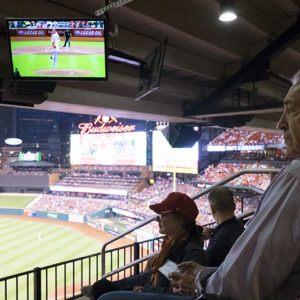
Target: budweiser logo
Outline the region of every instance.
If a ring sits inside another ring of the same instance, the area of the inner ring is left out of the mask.
[[[94,121],[94,123],[81,123],[77,126],[81,129],[80,135],[82,136],[86,134],[107,133],[116,133],[129,132],[134,131],[136,126],[134,125],[123,125],[122,123],[118,123],[118,122],[117,118],[113,117],[105,116],[98,115]],[[93,125],[97,125],[97,123],[101,124],[101,126],[95,126]],[[114,121],[114,125],[109,125],[107,124],[113,123]]]
[[[81,129],[80,135],[82,136],[86,134],[103,133],[115,133],[130,132],[135,130],[135,125],[124,125],[120,123],[118,125],[108,126],[105,123],[100,126],[93,126],[93,123],[80,123],[78,127]]]

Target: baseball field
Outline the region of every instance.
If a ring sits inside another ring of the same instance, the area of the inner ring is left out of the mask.
[[[60,42],[60,47],[56,58],[54,58],[53,49],[49,41],[37,40],[27,38],[27,40],[16,41],[16,40],[11,41],[11,46],[13,70],[17,69],[21,76],[22,77],[67,77],[94,78],[105,77],[106,74],[105,63],[104,43],[96,42],[71,41],[71,47],[62,47],[64,43]],[[57,66],[53,61],[57,58]]]
[[[112,236],[83,224],[18,216],[6,216],[2,215],[0,218],[0,256],[1,260],[0,267],[0,278],[31,270],[37,267],[41,267],[100,252],[103,243],[112,237]],[[5,207],[24,208],[35,196],[13,196],[0,196],[0,207]],[[73,266],[68,264],[65,271],[63,266],[57,268],[57,274],[58,290],[63,288],[66,283],[67,289],[69,289],[73,280],[72,276]],[[82,265],[79,261],[74,264],[76,274],[74,280],[77,284],[76,290],[79,291],[81,279],[80,272],[83,268],[83,283],[88,283],[89,270],[88,272],[89,261],[85,260]],[[45,283],[42,288],[43,300],[48,295],[53,295],[55,287],[55,274],[53,268],[47,274],[49,284],[48,291],[45,290]],[[18,280],[18,293],[19,299],[26,299],[25,295],[26,289],[26,277],[20,277]],[[7,282],[8,299],[15,299],[16,291],[16,280]],[[4,299],[4,282],[0,282],[0,299]],[[95,271],[92,267],[91,278],[95,278]],[[113,265],[116,265],[117,257],[112,257]],[[33,275],[29,279],[29,285],[33,285]],[[116,247],[127,243],[126,241],[122,241]],[[95,259],[91,258],[91,264],[95,264]],[[63,279],[64,272],[66,272],[66,282]],[[29,294],[29,299],[32,299],[33,295]],[[63,295],[63,290],[58,293]]]

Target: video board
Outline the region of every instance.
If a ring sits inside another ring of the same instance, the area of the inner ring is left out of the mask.
[[[72,165],[89,164],[112,165],[129,165],[146,166],[146,132],[128,132],[126,133],[93,134],[88,134],[84,135],[76,134],[71,134],[70,160]]]
[[[160,131],[154,131],[153,134],[153,171],[168,172],[186,173],[193,174],[197,174],[198,170],[198,142],[196,142],[194,146],[190,148],[172,148],[164,136]]]

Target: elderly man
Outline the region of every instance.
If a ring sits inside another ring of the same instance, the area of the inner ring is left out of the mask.
[[[193,263],[181,264],[181,268],[189,269],[188,272],[196,276],[195,284],[198,291],[210,295],[215,295],[230,299],[256,300],[267,299],[295,299],[300,289],[300,224],[299,220],[300,210],[299,196],[300,192],[300,71],[293,77],[293,85],[290,89],[284,101],[284,111],[277,125],[279,129],[283,130],[286,147],[286,153],[293,161],[276,176],[261,198],[255,215],[248,223],[246,229],[233,246],[223,263],[218,269],[212,268],[203,268]],[[174,279],[174,286],[178,288],[193,284],[191,277],[176,273],[171,275]]]
[[[294,77],[293,84],[284,101],[284,111],[277,125],[279,129],[283,130],[287,155],[294,160],[276,176],[261,198],[255,215],[248,223],[246,229],[233,246],[222,264],[217,268],[206,268],[191,262],[182,263],[178,266],[186,273],[169,273],[175,291],[192,290],[195,286],[199,293],[204,293],[208,299],[262,300],[267,299],[294,300],[300,290],[300,202],[299,198],[300,192],[300,70]],[[141,295],[127,292],[127,294],[117,295],[113,293],[104,295],[100,300],[126,299],[135,300],[146,300],[154,299],[169,300],[192,299],[193,295],[187,296],[151,295]]]

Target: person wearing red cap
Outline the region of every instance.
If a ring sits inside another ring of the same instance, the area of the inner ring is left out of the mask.
[[[177,213],[191,220],[195,220],[198,214],[198,209],[195,203],[188,195],[178,192],[171,192],[165,200],[160,203],[152,205],[148,207],[158,214]]]
[[[169,194],[167,198],[160,203],[151,205],[148,207],[158,214],[157,220],[159,225],[159,229],[160,233],[165,235],[161,250],[153,259],[150,271],[146,272],[120,280],[113,282],[106,280],[102,280],[98,281],[91,286],[82,287],[82,294],[92,299],[97,299],[99,296],[111,291],[136,291],[144,293],[155,293],[175,295],[180,295],[182,291],[174,291],[171,285],[170,279],[164,276],[159,270],[169,259],[176,264],[188,261],[194,261],[202,265],[208,265],[208,261],[204,249],[203,251],[202,227],[196,225],[195,220],[198,214],[198,210],[196,205],[192,199],[187,195],[179,192],[174,192]]]

